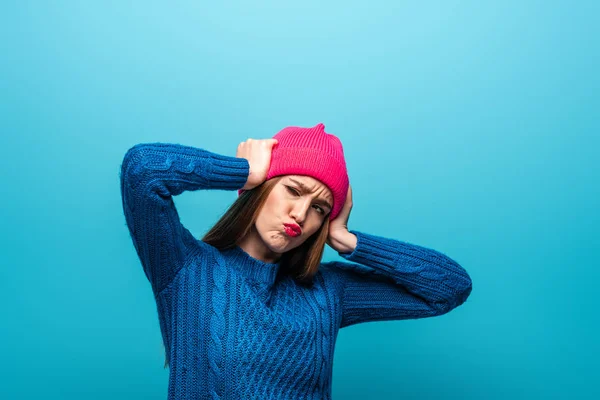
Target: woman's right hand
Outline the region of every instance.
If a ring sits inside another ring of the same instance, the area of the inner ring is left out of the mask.
[[[272,148],[278,143],[277,139],[252,139],[250,138],[239,144],[237,150],[236,157],[248,159],[249,165],[249,176],[247,181],[242,190],[250,190],[263,183],[266,179],[267,174],[269,170],[271,160]]]

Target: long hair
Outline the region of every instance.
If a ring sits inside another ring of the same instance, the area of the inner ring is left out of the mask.
[[[270,193],[283,176],[279,176],[267,180],[253,189],[244,191],[226,211],[218,221],[204,236],[201,240],[221,250],[225,250],[236,246],[238,240],[246,236],[254,226],[256,220]],[[314,276],[319,268],[327,239],[329,228],[329,219],[327,215],[318,231],[308,238],[299,246],[282,254],[277,278],[286,274],[294,278],[297,283],[310,286]],[[169,366],[168,353],[163,368]]]

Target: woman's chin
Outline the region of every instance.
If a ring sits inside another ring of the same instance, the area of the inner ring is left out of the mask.
[[[291,237],[284,233],[278,232],[272,236],[270,242],[266,243],[268,248],[273,252],[277,253],[282,254],[296,247],[297,245],[295,238]]]

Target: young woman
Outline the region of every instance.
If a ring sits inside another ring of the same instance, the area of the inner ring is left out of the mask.
[[[331,399],[331,382],[335,341],[340,328],[363,322],[422,318],[442,315],[465,302],[472,289],[470,276],[458,263],[440,252],[405,242],[348,229],[348,220],[352,205],[352,195],[341,142],[320,123],[312,128],[286,127],[270,139],[248,140],[238,145],[236,157],[221,155],[202,149],[175,144],[155,143],[134,145],[125,155],[121,171],[121,191],[125,218],[136,250],[155,296],[166,355],[166,365],[170,366],[168,394],[170,399]],[[181,224],[172,196],[198,189],[239,190],[239,197],[201,241],[197,239]],[[346,261],[320,262],[326,243]]]

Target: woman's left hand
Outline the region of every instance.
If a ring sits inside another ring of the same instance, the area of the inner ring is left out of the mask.
[[[352,198],[352,188],[349,186],[344,206],[336,218],[329,223],[329,231],[327,240],[327,244],[335,250],[341,253],[349,253],[353,251],[356,246],[357,240],[356,236],[349,232],[348,225],[349,216],[353,205]]]

